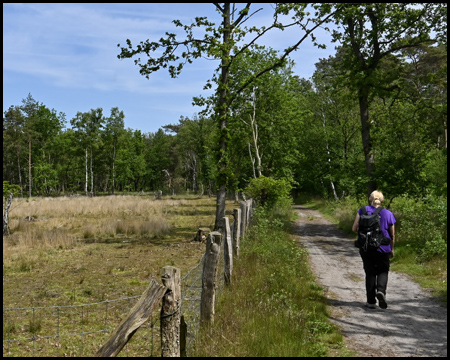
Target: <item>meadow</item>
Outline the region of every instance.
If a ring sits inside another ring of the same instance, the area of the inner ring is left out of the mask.
[[[180,268],[182,277],[198,263],[205,250],[205,243],[192,241],[198,228],[213,228],[215,216],[215,198],[182,197],[171,197],[155,200],[153,196],[128,196],[33,198],[30,202],[26,199],[14,199],[10,212],[11,235],[3,238],[3,308],[24,308],[20,310],[4,312],[3,321],[4,356],[59,355],[73,356],[92,355],[102,344],[107,334],[100,329],[114,328],[146,288],[152,278],[160,282],[160,269],[168,264]],[[122,352],[124,356],[158,355],[158,339],[149,339],[149,331],[140,339],[137,332],[130,345]],[[71,306],[86,304],[96,304],[110,299],[105,312],[105,303],[79,308]],[[227,206],[227,213],[239,205],[229,202]],[[4,341],[19,338],[30,341]],[[52,306],[68,306],[52,310]],[[63,336],[65,334],[79,334],[79,336]],[[149,349],[150,341],[156,348]],[[83,333],[98,332],[85,335],[82,342]],[[44,338],[56,334],[61,336]],[[113,301],[122,298],[126,301]]]

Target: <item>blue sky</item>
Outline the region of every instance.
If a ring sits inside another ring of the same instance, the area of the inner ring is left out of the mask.
[[[30,92],[34,99],[55,110],[66,114],[67,126],[78,111],[86,112],[93,108],[102,107],[104,115],[109,116],[111,107],[117,107],[125,113],[125,127],[146,132],[155,132],[164,125],[178,123],[180,116],[191,117],[202,109],[192,106],[192,97],[200,95],[207,96],[212,93],[203,91],[203,86],[211,77],[219,62],[205,59],[200,59],[186,66],[178,78],[172,79],[165,69],[151,75],[149,80],[139,74],[139,67],[134,64],[134,59],[117,60],[120,50],[116,44],[126,45],[126,39],[130,39],[133,45],[146,40],[156,41],[164,35],[166,31],[173,32],[177,30],[171,20],[178,19],[185,24],[190,24],[196,16],[207,16],[209,20],[219,24],[220,18],[213,5],[208,3],[151,3],[145,4],[121,3],[103,4],[71,3],[57,4],[15,3],[7,4],[3,3],[3,112],[13,105],[20,105]],[[319,59],[334,54],[334,45],[329,42],[329,36],[322,31],[316,35],[328,45],[326,50],[316,49],[308,38],[291,57],[297,63],[293,71],[301,77],[310,78],[315,70],[315,64]],[[277,50],[281,50],[297,41],[300,33],[299,28],[282,31],[275,29],[264,37],[264,44]],[[251,11],[263,8],[249,20],[247,26],[270,24],[273,11],[270,3],[252,4]],[[144,54],[141,62],[146,62]]]

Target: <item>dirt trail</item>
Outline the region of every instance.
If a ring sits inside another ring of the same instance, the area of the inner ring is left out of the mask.
[[[323,218],[319,212],[300,206],[295,206],[299,216],[295,229],[300,241],[309,250],[311,267],[320,283],[324,288],[330,304],[332,321],[340,327],[349,348],[356,350],[363,356],[447,356],[447,309],[440,306],[422,289],[405,275],[390,271],[387,289],[388,309],[369,309],[364,306],[366,302],[363,265],[357,249],[353,245],[354,238],[340,230],[334,224]]]

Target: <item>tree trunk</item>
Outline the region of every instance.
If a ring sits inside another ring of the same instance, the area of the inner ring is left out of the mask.
[[[90,149],[91,150],[90,153],[91,151],[90,158],[90,166],[91,182],[91,195],[92,197],[94,193],[93,182],[93,168],[92,164],[93,160],[92,151],[92,145]]]
[[[31,137],[29,137],[29,198],[31,198],[32,194],[32,180],[31,163]]]
[[[332,189],[333,197],[334,195],[334,199],[337,203],[338,199],[335,188],[334,183],[331,179],[330,181],[330,184]]]
[[[253,117],[250,118],[251,122],[252,133],[253,141],[255,149],[255,155],[257,162],[257,171],[258,177],[261,177],[262,171],[261,156],[260,158],[258,143],[258,130],[256,120],[256,101],[255,88],[253,88]]]
[[[328,158],[328,162],[330,170],[330,176],[331,174],[331,169],[332,171],[331,164],[331,157],[330,153],[329,148],[327,137],[326,126],[326,119],[324,114],[322,113],[323,120],[323,124],[324,132],[326,143],[326,147]],[[335,201],[338,201],[338,199],[335,188],[333,180],[330,180],[332,191]]]
[[[219,159],[218,163],[219,167],[218,182],[219,189],[217,193],[216,214],[214,230],[218,231],[224,229],[225,205],[228,161],[227,156],[227,138],[228,134],[227,127],[227,117],[228,101],[227,97],[228,93],[228,87],[230,47],[228,45],[230,41],[230,3],[224,3],[223,22],[223,27],[224,31],[223,36],[223,44],[225,45],[222,56],[221,65],[222,69],[219,84],[218,114],[220,127],[219,152]]]
[[[9,234],[9,226],[8,215],[9,211],[12,201],[13,194],[11,193],[9,193],[9,195],[8,200],[6,205],[4,214],[3,219],[3,236],[8,236]]]
[[[116,149],[116,145],[114,141],[113,156],[112,173],[112,192],[113,196],[115,192],[115,165]]]
[[[20,160],[20,153],[18,152],[17,154],[18,168],[19,183],[21,195],[22,199],[23,197],[23,189],[21,173]]]
[[[193,159],[193,192],[196,193],[197,191],[197,180],[196,182],[197,176],[197,168],[196,170],[197,161],[195,153],[194,152]]]
[[[85,186],[85,195],[88,196],[88,150],[86,146],[85,153]]]
[[[362,140],[365,159],[366,171],[367,175],[369,179],[368,186],[368,196],[378,187],[376,181],[373,177],[375,169],[374,156],[372,146],[372,142],[370,134],[369,110],[368,99],[368,89],[359,89],[359,102],[360,108],[361,126]]]
[[[251,150],[251,146],[249,141],[248,145],[249,155],[252,165],[253,173],[254,178],[257,178],[255,168],[255,160],[252,155]]]

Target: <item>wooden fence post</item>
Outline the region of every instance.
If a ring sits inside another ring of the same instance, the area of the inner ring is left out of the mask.
[[[246,220],[247,212],[247,203],[246,201],[242,201],[240,202],[241,216],[241,230],[240,234],[241,238],[245,235],[246,230],[247,218]]]
[[[187,325],[184,318],[184,315],[181,315],[180,324],[180,356],[183,357],[187,357],[186,350],[187,329]]]
[[[206,251],[203,265],[202,282],[202,288],[200,312],[200,324],[203,325],[213,323],[215,310],[215,293],[216,287],[217,267],[220,253],[221,239],[221,232],[214,231],[209,234],[206,244]]]
[[[129,313],[110,336],[103,346],[98,350],[95,356],[98,357],[115,357],[121,350],[138,329],[150,316],[153,310],[159,303],[166,290],[164,286],[159,285],[155,280],[152,280],[150,284],[134,307],[130,311]]]
[[[161,278],[163,284],[167,289],[162,299],[161,318],[161,324],[160,328],[161,334],[161,351],[162,357],[180,357],[180,316],[181,294],[181,281],[180,270],[172,266],[166,266],[162,269]]]
[[[241,209],[235,208],[237,209],[233,209],[234,222],[233,241],[233,256],[238,257],[239,255],[240,242],[241,216]]]
[[[231,232],[229,222],[229,217],[224,217],[225,224],[224,245],[224,281],[225,285],[231,285],[231,278],[233,266],[233,257],[232,259],[233,253],[232,247]]]
[[[252,209],[252,199],[249,199],[245,202],[247,202],[247,207],[246,224],[246,230],[247,230],[249,225]]]

